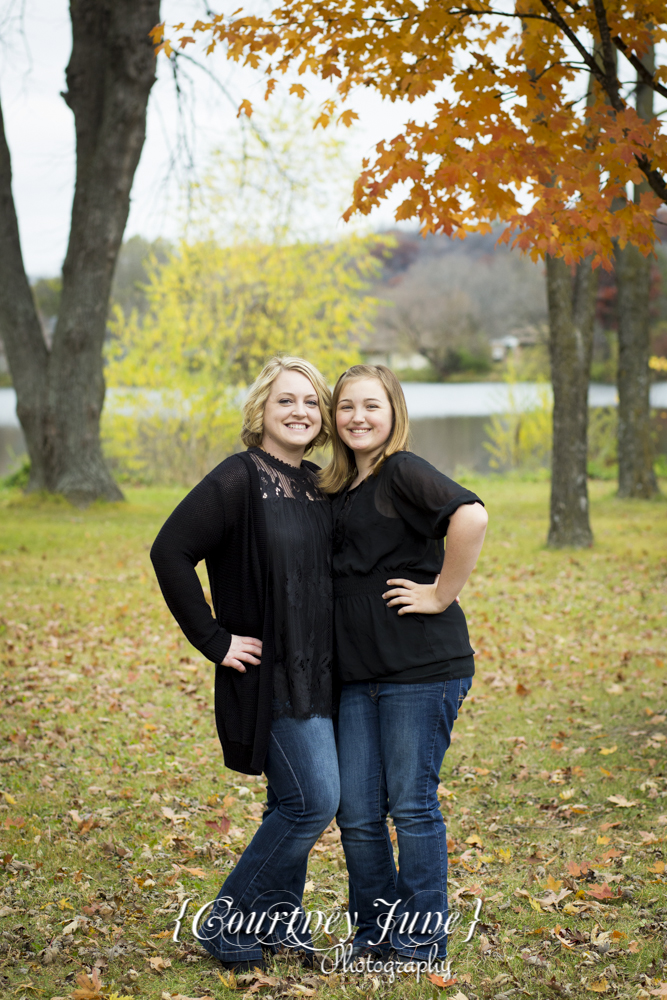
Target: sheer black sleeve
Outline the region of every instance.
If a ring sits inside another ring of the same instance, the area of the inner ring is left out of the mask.
[[[392,501],[398,513],[418,532],[428,538],[439,539],[446,535],[451,515],[463,504],[483,503],[479,497],[444,475],[423,459],[409,452],[404,452],[391,457],[387,471],[391,477],[390,490]]]
[[[211,661],[219,665],[227,654],[231,641],[231,635],[217,623],[206,600],[195,567],[201,560],[210,556],[224,544],[225,533],[233,528],[224,512],[234,508],[233,503],[224,503],[228,493],[249,488],[248,471],[239,463],[230,481],[216,469],[202,480],[181,502],[166,521],[153,544],[150,555],[165,601],[189,642]]]

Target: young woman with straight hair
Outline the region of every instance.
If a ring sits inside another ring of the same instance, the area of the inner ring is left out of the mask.
[[[243,773],[268,777],[267,803],[261,824],[225,883],[199,934],[205,948],[228,968],[239,970],[262,966],[262,944],[274,952],[281,945],[307,950],[311,943],[307,930],[298,930],[309,851],[336,813],[339,800],[339,778],[332,719],[333,601],[331,570],[331,503],[317,483],[318,467],[302,460],[305,453],[330,439],[330,390],[316,368],[299,357],[275,357],[265,366],[250,390],[243,412],[242,440],[249,450],[226,459],[189,493],[167,520],[152,547],[151,556],[165,600],[189,641],[215,665],[215,715],[226,767]],[[195,568],[200,560],[206,560],[214,617],[206,601]]]
[[[474,660],[465,618],[456,598],[478,560],[488,518],[480,499],[407,450],[409,427],[404,395],[396,376],[385,366],[356,365],[340,376],[333,395],[333,460],[320,477],[321,487],[334,495],[334,549],[333,562],[337,667],[342,681],[338,735],[341,799],[338,820],[349,873],[349,908],[357,925],[353,957],[393,952],[401,959],[442,959],[446,956],[447,886],[447,833],[438,804],[439,773],[459,708],[472,683]],[[386,815],[391,814],[397,833],[399,867],[397,871]]]

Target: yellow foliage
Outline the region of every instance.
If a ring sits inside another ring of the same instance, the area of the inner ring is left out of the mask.
[[[511,469],[534,470],[547,466],[551,450],[552,430],[552,405],[547,384],[541,388],[538,404],[529,409],[522,409],[512,386],[509,392],[509,412],[505,414],[493,414],[485,428],[488,440],[484,442],[484,447],[492,454],[488,464],[494,469],[504,471]]]
[[[119,308],[113,315],[106,373],[111,403],[104,411],[103,432],[107,456],[120,474],[139,481],[193,483],[238,446],[243,388],[251,382],[269,357],[278,352],[302,355],[315,364],[332,383],[343,369],[359,360],[356,341],[368,328],[377,304],[367,293],[370,279],[378,272],[382,238],[353,238],[331,244],[296,243],[280,246],[256,242],[224,247],[212,241],[182,243],[165,265],[153,263],[146,291],[149,308],[142,320],[134,313],[127,319]]]

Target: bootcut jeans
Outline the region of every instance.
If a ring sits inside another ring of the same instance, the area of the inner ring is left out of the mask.
[[[447,832],[438,803],[439,774],[458,711],[472,684],[472,677],[431,683],[349,683],[343,685],[338,722],[338,747],[342,802],[337,816],[349,875],[349,911],[358,928],[354,941],[355,946],[372,947],[382,954],[393,948],[400,957],[426,959],[435,945],[437,959],[446,957],[447,885]],[[397,871],[386,815],[391,814],[396,828],[399,866]]]
[[[306,949],[312,946],[310,934],[303,926],[302,900],[309,852],[335,815],[339,802],[339,775],[332,719],[316,717],[305,720],[282,718],[272,722],[270,744],[265,763],[265,773],[268,780],[267,805],[262,822],[237,864],[222,886],[212,910],[199,928],[199,939],[208,952],[223,962],[262,960],[262,943],[274,950],[281,945]],[[263,914],[264,918],[257,933],[257,924]],[[285,918],[276,921],[275,916],[282,913]]]

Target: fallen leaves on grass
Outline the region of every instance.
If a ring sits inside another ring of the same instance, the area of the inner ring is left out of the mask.
[[[166,959],[156,955],[147,959],[149,965],[153,971],[161,974],[172,965],[171,959]]]
[[[102,1000],[102,983],[100,977],[99,970],[94,968],[90,976],[85,973],[79,973],[76,977],[76,981],[78,988],[73,991],[72,996],[73,1000]]]
[[[434,973],[432,973],[427,975],[427,979],[440,989],[447,988],[457,983],[457,977],[453,977],[447,980],[440,976]]]
[[[587,891],[587,895],[599,900],[602,900],[616,898],[617,894],[612,889],[609,884],[606,882],[601,885],[596,885],[591,889]]]
[[[603,993],[608,991],[609,987],[607,979],[602,977],[597,980],[587,985],[586,989],[589,991],[599,993]]]
[[[622,795],[613,795],[607,797],[607,801],[608,801],[615,805],[619,808],[628,808],[638,805],[637,801],[631,801],[626,798]]]

